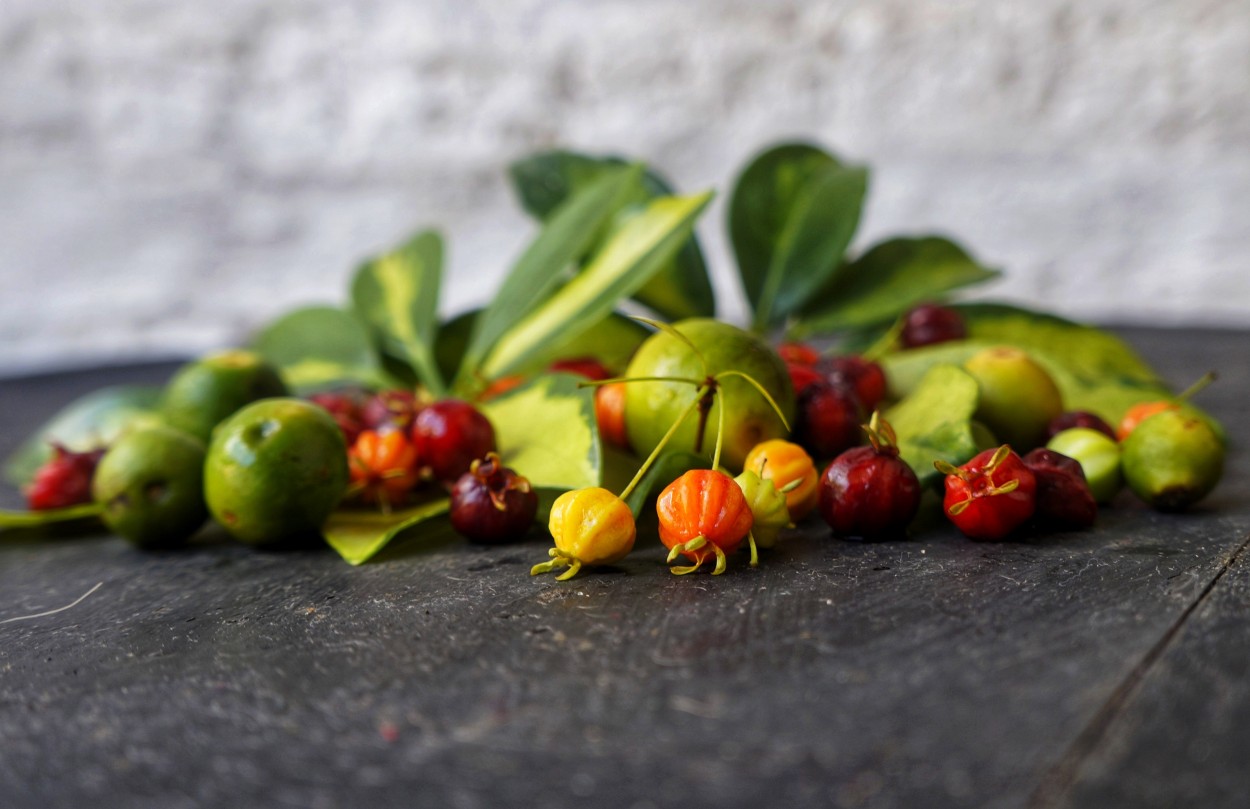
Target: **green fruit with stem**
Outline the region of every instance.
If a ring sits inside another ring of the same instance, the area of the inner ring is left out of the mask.
[[[1077,427],[1060,431],[1045,445],[1050,449],[1076,460],[1081,466],[1092,494],[1098,503],[1108,503],[1123,487],[1123,477],[1121,469],[1121,447],[1114,439],[1099,430],[1082,427]]]
[[[214,431],[205,463],[205,496],[212,515],[235,537],[250,544],[276,544],[317,534],[341,499],[348,487],[349,475],[345,443],[341,430],[327,411],[303,400],[279,398],[262,400],[246,406],[225,421]]]
[[[204,444],[194,437],[166,425],[148,425],[123,433],[100,460],[92,481],[93,498],[103,506],[102,519],[108,528],[137,546],[147,548],[174,546],[185,542],[204,524],[208,516],[203,494]]]
[[[1178,410],[1166,410],[1150,416],[1140,423],[1122,443],[1124,477],[1133,492],[1150,505],[1160,511],[1181,511],[1198,502],[1213,490],[1222,476],[1225,458],[1224,443],[1206,420]]]
[[[676,448],[695,452],[711,459],[722,405],[725,422],[722,463],[731,470],[740,470],[749,451],[761,441],[788,436],[795,412],[794,390],[784,362],[764,341],[740,328],[715,320],[699,318],[681,321],[648,337],[629,364],[625,378],[637,379],[626,385],[625,414],[627,430],[633,448],[644,455],[656,447],[689,404],[696,399],[698,387],[710,379],[714,381],[695,417],[681,423],[672,439]]]
[[[164,390],[160,410],[167,423],[207,442],[215,426],[243,406],[260,399],[284,396],[289,393],[277,370],[256,353],[244,350],[232,350],[211,355],[185,365],[176,372]]]
[[[975,416],[999,439],[1021,452],[1039,446],[1044,440],[1047,424],[1064,411],[1061,394],[1052,377],[1025,352],[1009,347],[994,347],[980,351],[965,362],[964,369],[976,380],[979,390],[978,406]]]

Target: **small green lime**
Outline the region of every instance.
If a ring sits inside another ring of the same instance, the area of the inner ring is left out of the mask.
[[[1098,503],[1108,503],[1123,487],[1123,476],[1121,470],[1121,447],[1115,440],[1098,430],[1081,427],[1076,427],[1060,431],[1047,443],[1046,447],[1076,460],[1081,466],[1092,494]]]
[[[1218,483],[1222,475],[1225,458],[1224,442],[1206,420],[1177,410],[1165,410],[1143,420],[1122,443],[1122,466],[1125,479],[1135,494],[1156,509],[1163,511],[1181,511],[1205,497]]]
[[[672,325],[698,348],[698,355],[681,339],[663,331],[653,334],[641,346],[628,366],[627,377],[683,377],[702,382],[706,376],[733,370],[747,374],[770,394],[792,426],[796,399],[784,361],[761,339],[734,326],[712,319],[689,319]],[[725,405],[725,428],[722,462],[727,469],[740,470],[750,449],[765,440],[788,437],[787,426],[763,395],[750,382],[735,374],[720,379],[720,392],[707,417],[700,452],[710,460],[716,441],[720,407]],[[640,381],[627,383],[625,413],[628,434],[633,449],[644,456],[653,450],[696,396],[696,386],[687,382]],[[693,413],[673,435],[669,448],[694,452],[698,433],[698,413]],[[699,354],[707,361],[706,370]]]
[[[202,486],[205,449],[201,442],[188,434],[164,425],[148,425],[125,432],[110,448],[101,460],[93,477],[93,498],[105,507],[101,518],[110,529],[140,547],[155,547],[175,545],[183,542],[196,532],[208,517]]]
[[[232,350],[208,356],[185,365],[177,371],[166,387],[161,404],[161,412],[167,423],[207,442],[217,424],[246,404],[264,398],[285,396],[288,392],[276,369],[254,352],[242,350]]]
[[[211,514],[235,537],[251,544],[273,544],[313,534],[319,530],[343,496],[349,479],[345,442],[341,430],[326,410],[302,400],[278,397],[249,404],[221,423],[213,433],[205,464],[205,494]]]
[[[1038,446],[1044,441],[1046,425],[1063,411],[1061,393],[1050,375],[1025,352],[1009,347],[992,347],[979,352],[967,360],[963,368],[976,379],[979,390],[979,400],[975,418],[983,423],[1000,439],[1021,453]]]

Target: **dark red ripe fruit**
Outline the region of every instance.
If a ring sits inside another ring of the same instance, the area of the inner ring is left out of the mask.
[[[1035,517],[1044,523],[1065,528],[1085,528],[1094,524],[1097,514],[1097,504],[1090,490],[1082,468],[1074,459],[1052,450],[1038,448],[1025,455],[1022,459],[1037,480]]]
[[[602,381],[612,377],[611,371],[598,360],[592,357],[583,357],[558,360],[549,366],[549,371],[569,373],[581,376],[593,381]]]
[[[849,355],[829,359],[829,379],[836,384],[840,382],[854,389],[862,407],[869,412],[876,409],[887,393],[887,380],[882,366],[859,356]]]
[[[1046,427],[1046,441],[1048,441],[1061,431],[1074,428],[1087,428],[1102,432],[1112,439],[1116,438],[1115,430],[1104,420],[1095,414],[1085,411],[1068,411],[1051,420]]]
[[[852,389],[823,380],[809,385],[798,397],[794,440],[816,458],[831,458],[860,443],[863,434],[860,425],[862,420],[860,404]]]
[[[962,316],[955,310],[935,304],[922,304],[912,309],[905,315],[901,336],[901,340],[905,348],[914,348],[966,338],[966,327]]]
[[[898,457],[897,450],[892,447],[879,449],[866,445],[845,451],[831,462],[821,478],[818,505],[821,515],[837,535],[874,539],[901,536],[919,508],[922,487],[912,469]]]
[[[996,450],[986,450],[959,468],[938,461],[935,465],[946,474],[944,508],[945,513],[965,535],[973,539],[989,541],[1001,539],[1032,516],[1036,505],[1036,478],[1020,457],[1004,444]]]
[[[469,470],[473,462],[496,450],[495,434],[492,426],[483,414],[468,403],[453,399],[445,399],[427,406],[417,414],[412,427],[412,438],[418,454],[418,464],[432,477],[449,485],[453,483]]]
[[[522,538],[533,522],[537,513],[538,499],[528,480],[503,466],[498,455],[490,452],[485,458],[473,462],[471,469],[459,478],[452,489],[450,519],[456,531],[472,541],[483,543],[500,543]]]
[[[25,493],[30,510],[46,510],[63,508],[92,502],[91,482],[96,466],[106,450],[100,449],[83,452],[72,452],[58,444],[52,444],[53,456],[37,470]]]
[[[357,390],[343,390],[341,391],[328,391],[315,394],[309,397],[309,401],[323,408],[332,416],[342,432],[348,446],[353,445],[365,427],[361,411],[366,398],[364,392]]]
[[[384,432],[392,429],[405,431],[410,429],[420,408],[414,392],[402,389],[380,391],[368,399],[362,407],[361,415],[365,428],[379,432]]]
[[[809,366],[813,366],[819,363],[821,359],[820,353],[810,346],[802,343],[791,342],[781,344],[777,349],[778,356],[788,364],[793,364]]]
[[[796,396],[800,394],[813,384],[827,382],[826,377],[813,366],[788,362],[787,367]]]

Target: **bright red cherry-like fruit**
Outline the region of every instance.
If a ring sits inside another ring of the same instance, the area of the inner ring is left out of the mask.
[[[472,541],[482,543],[500,543],[522,538],[533,522],[537,513],[538,499],[528,480],[503,465],[498,455],[492,452],[481,459],[473,461],[469,470],[457,480],[451,491],[450,520],[455,530]]]
[[[807,387],[798,397],[794,440],[816,458],[831,458],[860,443],[862,432],[860,425],[862,420],[860,403],[851,388],[822,380]]]
[[[1079,462],[1054,450],[1040,448],[1029,451],[1022,460],[1037,479],[1035,516],[1039,521],[1062,528],[1085,528],[1094,524],[1097,514],[1097,504]]]
[[[470,469],[473,461],[484,457],[497,449],[494,430],[488,419],[473,406],[461,400],[445,399],[430,404],[417,414],[412,427],[412,436],[421,467],[429,476],[450,486]]]
[[[343,434],[346,443],[349,447],[354,444],[359,435],[367,426],[361,412],[367,397],[364,391],[356,389],[342,389],[344,390],[325,391],[311,395],[308,400],[324,409],[334,418]]]
[[[935,467],[946,475],[945,484],[944,511],[952,522],[970,539],[990,541],[1002,539],[1032,516],[1036,506],[1036,478],[1020,457],[1006,444],[997,449],[981,452],[964,465],[957,467],[943,461],[935,461]]]
[[[809,345],[796,342],[790,342],[779,345],[776,353],[788,364],[814,366],[820,362],[821,354]]]
[[[787,368],[796,396],[801,394],[811,385],[828,381],[825,376],[815,366],[788,362]]]
[[[849,449],[829,463],[820,481],[818,505],[821,515],[837,535],[870,539],[888,538],[902,535],[918,510],[921,498],[921,487],[913,470],[900,458],[895,433],[890,425],[875,413],[867,429],[871,445]]]
[[[25,492],[29,508],[33,510],[52,510],[92,502],[92,479],[97,465],[105,452],[104,448],[82,452],[73,452],[58,444],[52,443],[53,455],[36,472]]]
[[[855,355],[832,357],[828,362],[830,380],[836,384],[840,382],[854,389],[862,407],[869,412],[875,411],[887,394],[887,379],[883,368],[877,363]]]
[[[930,303],[916,306],[905,315],[900,339],[905,348],[915,348],[966,338],[967,332],[963,318],[956,310]]]

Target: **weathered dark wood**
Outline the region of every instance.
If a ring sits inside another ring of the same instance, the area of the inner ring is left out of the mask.
[[[943,529],[913,541],[872,545],[834,541],[812,526],[750,570],[739,559],[726,576],[672,577],[652,542],[613,572],[561,584],[525,575],[547,547],[541,536],[511,548],[478,549],[437,537],[407,541],[380,563],[351,569],[329,552],[256,553],[214,536],[185,553],[143,554],[112,538],[0,539],[0,619],[67,603],[101,580],[104,586],[79,607],[44,619],[0,625],[0,778],[4,806],[349,806],[909,806],[1142,805],[1142,769],[1158,782],[1178,774],[1172,796],[1213,806],[1250,789],[1242,752],[1250,742],[1245,674],[1245,561],[1227,565],[1250,533],[1250,460],[1238,444],[1224,485],[1192,515],[1157,515],[1124,496],[1094,530],[984,546]],[[1235,433],[1244,420],[1250,345],[1242,334],[1133,332],[1133,339],[1178,384],[1215,364],[1226,376],[1203,399]],[[102,380],[71,376],[0,383],[6,445],[31,428],[50,408]],[[113,372],[113,378],[159,376],[165,368]]]

